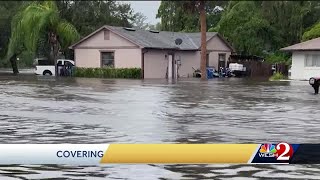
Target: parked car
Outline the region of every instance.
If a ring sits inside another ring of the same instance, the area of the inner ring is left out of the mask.
[[[57,65],[52,65],[48,59],[46,58],[38,58],[36,59],[35,60],[35,71],[34,71],[36,75],[44,75],[55,76],[56,74],[56,69],[58,66],[58,73],[62,72],[60,71],[63,66],[74,66],[75,64],[73,60],[63,59],[58,59],[57,61]]]

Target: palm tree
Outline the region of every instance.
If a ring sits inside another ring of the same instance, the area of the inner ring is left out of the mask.
[[[206,1],[204,0],[195,0],[191,1],[187,1],[183,2],[183,5],[186,10],[191,11],[197,11],[200,13],[200,17],[201,35],[201,57],[200,62],[201,78],[202,80],[206,80],[207,79],[206,66],[206,58],[207,50],[206,45],[207,47],[206,38],[207,27],[206,20],[206,12],[205,5]]]
[[[10,59],[15,56],[20,52],[24,50],[34,55],[38,48],[38,44],[41,39],[42,35],[45,35],[47,39],[47,42],[50,46],[50,59],[52,63],[56,63],[59,51],[67,49],[67,47],[80,38],[79,34],[75,27],[60,17],[59,11],[55,1],[44,1],[42,2],[32,2],[27,5],[20,11],[14,16],[11,25],[12,32],[10,38],[7,53],[7,58]]]

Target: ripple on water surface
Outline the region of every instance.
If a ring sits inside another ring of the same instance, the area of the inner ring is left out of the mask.
[[[163,80],[118,80],[77,78],[51,79],[29,76],[0,76],[0,143],[257,143],[286,141],[290,143],[318,143],[320,126],[319,127],[320,97],[313,95],[312,91],[307,82],[277,82],[255,81],[240,79],[217,79],[206,82],[195,80],[181,80],[176,83],[169,83]],[[1,179],[35,179],[50,178],[65,179],[140,179],[244,179],[250,175],[250,179],[271,178],[300,179],[317,179],[319,172],[319,165],[286,165],[282,166],[264,165],[259,166],[239,165],[124,165],[92,166],[47,166],[13,165],[11,166],[0,166]]]

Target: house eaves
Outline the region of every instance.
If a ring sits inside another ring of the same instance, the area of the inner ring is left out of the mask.
[[[320,38],[317,38],[303,42],[299,43],[283,48],[279,49],[282,51],[319,51],[320,49]]]
[[[85,41],[99,32],[105,29],[106,29],[112,32],[125,39],[138,46],[140,47],[138,48],[143,48],[145,47],[140,44],[136,42],[135,42],[119,33],[116,31],[115,31],[107,26],[102,26],[102,27],[98,29],[92,33],[83,38],[79,41],[68,47],[69,49],[73,49],[78,45]]]

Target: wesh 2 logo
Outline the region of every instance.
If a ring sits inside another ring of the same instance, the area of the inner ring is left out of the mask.
[[[265,144],[261,145],[258,155],[262,158],[276,158],[276,160],[284,161],[288,161],[293,155],[293,148],[290,144],[282,142],[283,143],[275,144],[277,145],[269,144]]]

